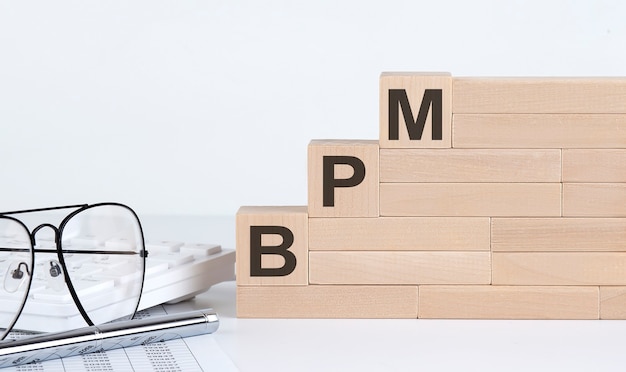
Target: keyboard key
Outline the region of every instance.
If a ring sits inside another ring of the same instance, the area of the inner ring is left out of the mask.
[[[114,280],[104,280],[96,278],[87,277],[77,281],[71,281],[77,294],[82,299],[94,294],[105,294],[114,288]],[[33,298],[37,300],[55,302],[55,303],[62,302],[68,302],[73,301],[69,292],[58,292],[46,289],[45,290],[37,291],[33,294]]]
[[[91,255],[85,254],[65,254],[64,256],[66,265],[68,266],[68,270],[72,271],[71,270],[79,268],[84,264],[90,262],[92,262],[92,257],[89,256]]]
[[[76,249],[81,247],[86,248],[93,248],[101,246],[107,241],[101,236],[88,235],[72,238],[67,245],[71,245],[72,247]]]
[[[189,254],[185,255],[173,253],[164,253],[150,256],[150,260],[160,262],[166,262],[170,268],[181,265],[187,263],[194,261],[194,256]]]
[[[29,241],[23,240],[21,239],[11,238],[2,241],[1,246],[3,248],[17,248],[30,249],[31,246]]]
[[[84,267],[93,268],[101,268],[107,270],[117,270],[130,262],[134,261],[136,260],[129,260],[128,257],[99,257],[101,258],[89,260],[82,263],[81,268],[86,268]]]
[[[129,266],[124,268],[117,273],[109,271],[103,271],[98,274],[93,276],[95,278],[106,278],[114,280],[116,286],[122,285],[127,283],[134,282],[141,280],[141,271],[129,265]],[[167,268],[164,269],[167,270]]]
[[[48,238],[50,237],[37,237],[35,247],[39,249],[55,249],[56,247],[56,243],[54,237]]]
[[[47,280],[35,276],[32,281],[30,291],[31,295],[35,292],[42,290],[44,290],[47,286],[48,285]]]
[[[116,239],[111,239],[106,241],[105,244],[105,248],[115,250],[128,250],[130,251],[135,250],[136,246],[135,247],[135,242],[128,239],[120,238],[114,238]]]
[[[214,254],[221,252],[221,246],[214,244],[186,244],[180,248],[180,254],[190,254],[196,256],[206,256]]]
[[[148,242],[145,247],[148,252],[154,254],[159,253],[163,253],[178,252],[180,248],[185,243],[174,241],[159,241],[157,242]]]
[[[100,265],[84,265],[79,268],[74,269],[70,271],[70,276],[72,279],[77,278],[83,278],[94,275],[95,274],[102,273],[105,269],[106,268]]]
[[[121,255],[109,254],[83,254],[91,259],[82,265],[115,265],[117,263],[125,263],[130,261],[128,260],[132,260],[136,259],[136,256]],[[115,266],[108,266],[113,267]]]
[[[154,276],[158,274],[159,273],[164,272],[168,270],[169,266],[167,262],[155,261],[150,260],[146,262],[145,274],[147,278],[149,276]]]

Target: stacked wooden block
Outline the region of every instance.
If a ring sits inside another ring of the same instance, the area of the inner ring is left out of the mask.
[[[308,207],[242,207],[237,214],[237,310],[240,317],[457,318],[544,319],[626,319],[626,78],[453,78],[449,74],[383,73],[380,79],[380,137],[378,141],[340,140],[313,140],[308,147]]]

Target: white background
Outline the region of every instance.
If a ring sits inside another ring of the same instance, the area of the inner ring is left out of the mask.
[[[140,215],[159,214],[233,215],[240,205],[306,205],[306,148],[311,138],[378,139],[378,78],[381,71],[447,71],[456,76],[555,75],[559,76],[626,75],[626,3],[617,1],[276,1],[164,1],[160,0],[110,1],[37,1],[5,0],[0,2],[0,163],[1,175],[0,210],[100,201],[119,201],[133,206]]]

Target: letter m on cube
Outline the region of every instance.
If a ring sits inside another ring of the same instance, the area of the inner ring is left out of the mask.
[[[449,73],[383,73],[380,77],[380,148],[451,148],[451,124],[452,78]]]

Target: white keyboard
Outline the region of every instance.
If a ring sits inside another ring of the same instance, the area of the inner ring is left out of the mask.
[[[147,251],[145,279],[139,309],[143,310],[163,303],[172,303],[187,300],[209,289],[212,285],[225,281],[234,280],[235,251],[223,248],[214,244],[186,244],[178,242],[161,241],[146,244]],[[68,292],[65,288],[40,288],[34,292],[32,287],[21,315],[13,329],[43,332],[55,332],[87,326]],[[80,283],[72,282],[75,288],[79,288],[81,301],[90,303],[91,308],[96,304],[99,312],[111,313],[111,320],[115,320],[115,302],[124,301],[116,290],[117,282],[112,280],[106,285],[96,279],[91,286],[90,275],[98,275],[99,270],[92,265],[82,265],[90,268]],[[42,260],[36,254],[35,263]],[[0,304],[3,300],[0,295]],[[115,301],[110,300],[115,296]],[[4,308],[0,305],[0,311]]]

